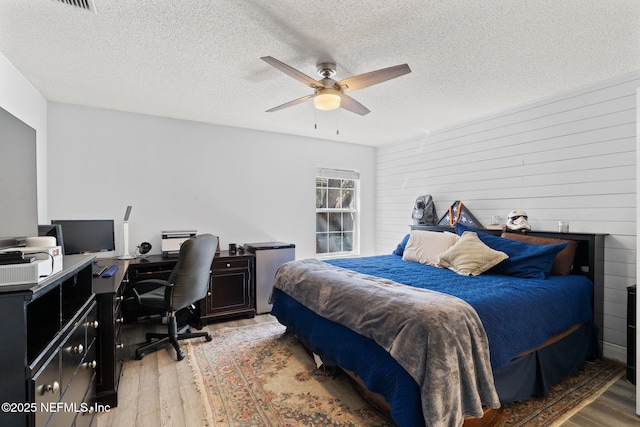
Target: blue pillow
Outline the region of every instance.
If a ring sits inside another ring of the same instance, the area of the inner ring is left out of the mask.
[[[406,246],[410,237],[410,234],[407,234],[403,239],[397,246],[395,250],[391,254],[402,256],[404,252]]]
[[[511,240],[485,233],[479,231],[461,224],[457,224],[455,228],[458,235],[460,235],[465,231],[469,231],[476,232],[481,241],[493,249],[506,253],[510,257],[489,270],[489,272],[506,275],[527,278],[538,278],[543,279],[550,275],[550,274],[556,255],[566,247],[568,243],[563,243],[552,245],[541,245]]]

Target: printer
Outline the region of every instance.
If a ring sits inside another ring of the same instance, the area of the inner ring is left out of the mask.
[[[161,231],[162,241],[161,247],[162,253],[162,257],[167,258],[173,258],[178,256],[182,243],[192,237],[196,236],[198,230],[172,230],[170,231]]]

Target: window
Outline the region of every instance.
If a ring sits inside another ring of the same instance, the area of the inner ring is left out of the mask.
[[[358,219],[359,191],[359,172],[329,169],[318,169],[316,173],[316,254],[320,256],[327,255],[355,254],[359,252]]]

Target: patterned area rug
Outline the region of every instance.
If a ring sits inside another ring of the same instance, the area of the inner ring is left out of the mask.
[[[332,376],[315,365],[313,360],[299,342],[285,331],[283,326],[275,322],[236,328],[224,328],[212,332],[213,341],[189,344],[189,357],[208,417],[208,426],[261,426],[284,427],[304,426],[325,427],[368,426],[391,426],[395,425],[377,413],[356,393],[346,375]],[[623,367],[615,362],[601,361],[591,364],[553,388],[549,397],[506,406],[502,426],[555,426],[592,400],[622,375]]]

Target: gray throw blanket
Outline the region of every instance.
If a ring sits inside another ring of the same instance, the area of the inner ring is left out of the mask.
[[[420,387],[425,426],[462,426],[465,416],[482,417],[483,405],[493,408],[500,406],[492,375],[487,337],[482,324],[473,308],[459,298],[433,291],[415,288],[384,279],[333,266],[314,259],[286,262],[277,272],[274,285],[320,316],[343,325],[360,334],[373,340],[387,351],[413,378]]]

